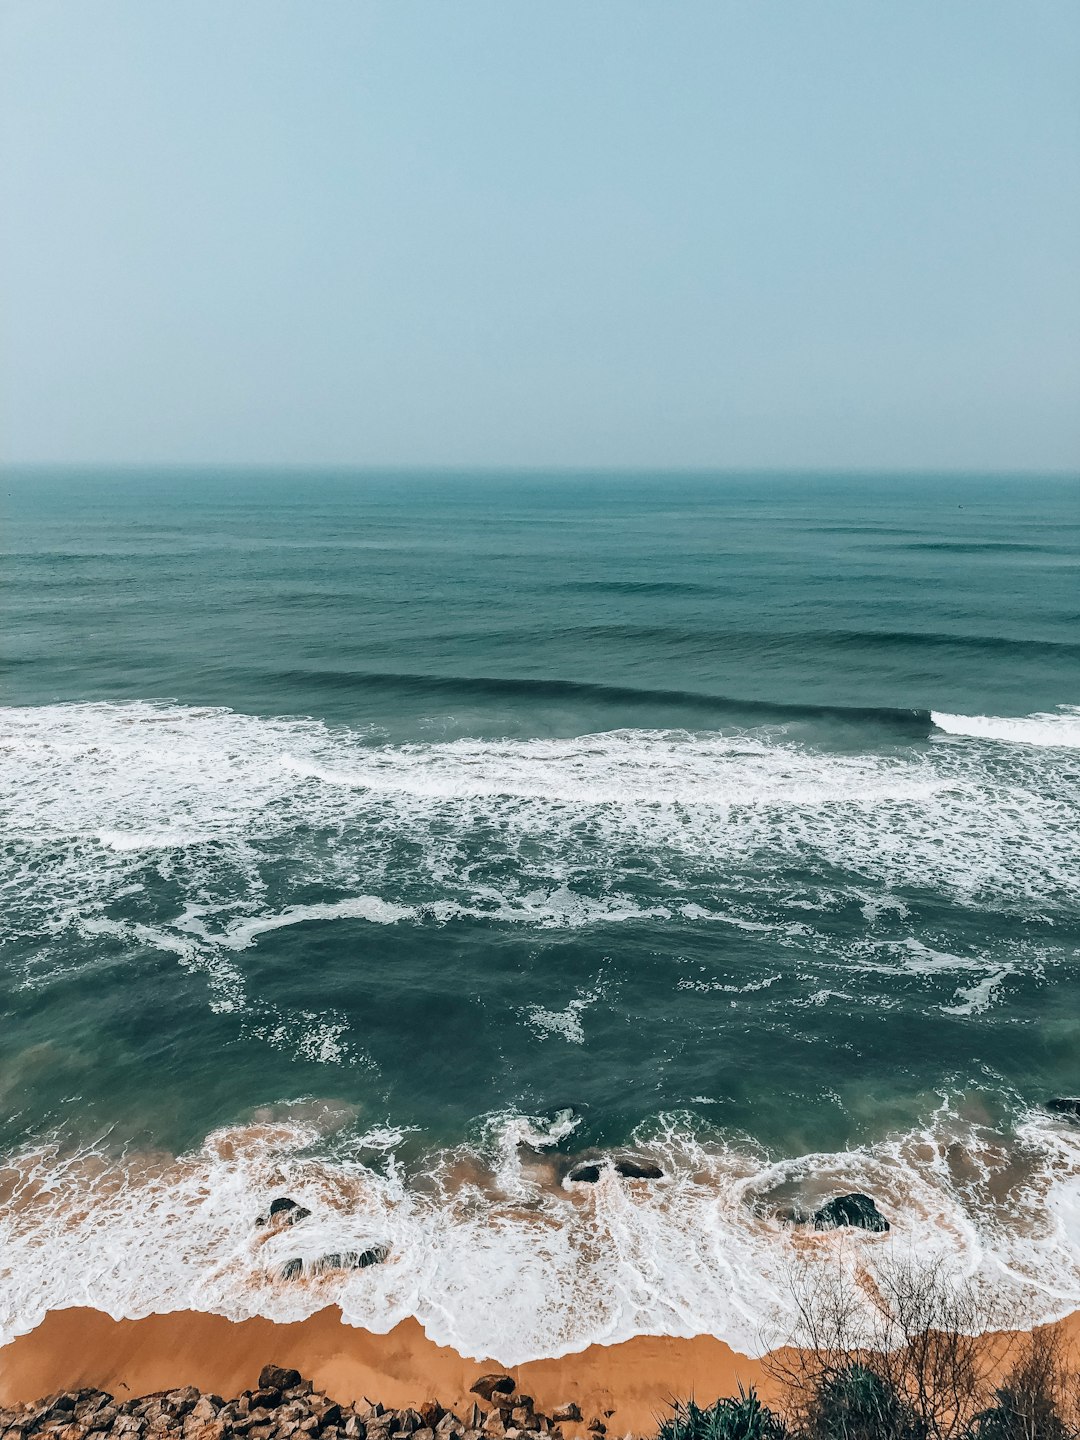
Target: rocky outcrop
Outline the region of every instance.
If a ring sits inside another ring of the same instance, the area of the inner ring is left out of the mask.
[[[376,1246],[364,1251],[348,1251],[327,1253],[306,1264],[302,1257],[293,1257],[280,1264],[275,1277],[280,1281],[286,1282],[302,1278],[305,1273],[317,1277],[344,1271],[367,1268],[385,1261],[389,1254],[389,1246]]]
[[[835,1197],[813,1213],[811,1220],[815,1229],[821,1230],[845,1227],[855,1227],[877,1233],[886,1232],[891,1228],[888,1220],[882,1215],[873,1199],[861,1193],[856,1192]]]
[[[292,1225],[310,1216],[312,1212],[289,1197],[278,1197],[272,1201],[266,1214],[256,1218],[256,1225],[262,1227],[276,1220],[280,1224]]]
[[[613,1168],[620,1177],[630,1179],[662,1179],[664,1173],[660,1167],[652,1163],[630,1158],[620,1158],[613,1161]],[[569,1172],[568,1177],[571,1182],[597,1183],[605,1167],[597,1161],[574,1166]]]
[[[245,1440],[532,1440],[533,1436],[562,1440],[558,1422],[580,1422],[582,1412],[572,1403],[548,1416],[536,1410],[532,1398],[517,1392],[513,1378],[500,1372],[481,1376],[471,1389],[487,1406],[474,1403],[463,1418],[432,1400],[417,1409],[388,1410],[378,1403],[340,1404],[319,1392],[295,1370],[270,1363],[261,1370],[257,1386],[228,1401],[191,1386],[119,1402],[104,1392],[86,1389],[48,1396],[37,1402],[0,1411],[0,1440],[215,1440],[241,1437]],[[603,1434],[603,1422],[595,1421],[594,1432]]]
[[[664,1173],[660,1167],[652,1163],[626,1159],[628,1160],[617,1160],[615,1164],[616,1172],[624,1178],[639,1179],[662,1179]]]

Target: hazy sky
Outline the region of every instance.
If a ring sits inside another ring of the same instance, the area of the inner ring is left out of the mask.
[[[10,460],[419,464],[993,467],[1064,468],[1080,461],[1080,4],[1072,0],[434,0],[1,0],[3,454]]]

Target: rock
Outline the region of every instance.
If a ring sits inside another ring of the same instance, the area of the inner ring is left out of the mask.
[[[471,1392],[480,1395],[482,1399],[490,1402],[496,1394],[508,1395],[514,1393],[515,1383],[511,1376],[501,1373],[489,1373],[478,1378],[471,1388]]]
[[[199,1400],[201,1392],[194,1386],[188,1386],[167,1392],[162,1398],[162,1408],[172,1415],[181,1416],[188,1414]]]
[[[78,1402],[78,1395],[68,1392],[56,1392],[40,1402],[38,1421],[42,1423],[62,1415],[73,1413]]]
[[[343,1429],[348,1440],[365,1440],[366,1428],[364,1421],[358,1416],[354,1414],[349,1416],[345,1421]]]
[[[587,1429],[591,1432],[597,1435],[605,1435],[607,1431],[607,1427],[603,1421],[594,1417],[588,1424]]]
[[[1055,1113],[1075,1119],[1080,1119],[1080,1098],[1064,1097],[1056,1097],[1047,1101],[1045,1108]]]
[[[312,1274],[320,1275],[340,1270],[361,1269],[383,1262],[389,1253],[388,1246],[376,1246],[362,1252],[349,1251],[329,1253],[318,1258],[311,1266]]]
[[[251,1395],[251,1403],[253,1407],[260,1407],[268,1410],[278,1408],[282,1402],[282,1391],[276,1387],[260,1387]]]
[[[432,1400],[420,1406],[419,1412],[423,1426],[431,1429],[433,1433],[445,1413],[442,1406]]]
[[[599,1180],[601,1172],[600,1166],[596,1164],[586,1164],[578,1167],[570,1172],[568,1177],[572,1182],[595,1183]]]
[[[311,1211],[289,1197],[278,1197],[272,1201],[266,1214],[258,1216],[255,1224],[261,1228],[280,1216],[283,1224],[292,1225],[310,1216]]]
[[[652,1163],[633,1160],[618,1160],[615,1165],[616,1172],[624,1178],[639,1179],[662,1179],[664,1173],[660,1167]]]
[[[574,1401],[553,1410],[550,1417],[553,1423],[562,1423],[581,1422],[582,1414],[578,1405]]]
[[[814,1212],[811,1218],[815,1229],[821,1230],[842,1227],[856,1227],[872,1232],[879,1233],[889,1231],[890,1225],[870,1197],[857,1192],[836,1197]]]
[[[301,1277],[303,1270],[303,1260],[298,1257],[294,1257],[282,1263],[277,1273],[277,1278],[282,1281],[289,1281]]]
[[[282,1367],[274,1364],[266,1364],[260,1372],[258,1382],[259,1391],[271,1389],[280,1392],[286,1391],[300,1384],[301,1380],[300,1373],[294,1369]]]

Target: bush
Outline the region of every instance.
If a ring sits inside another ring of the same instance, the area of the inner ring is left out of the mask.
[[[865,1365],[853,1363],[837,1371],[821,1376],[816,1389],[806,1404],[804,1433],[808,1440],[925,1440],[927,1429],[912,1406],[889,1381]]]
[[[1062,1415],[1064,1380],[1060,1352],[1060,1341],[1056,1332],[1038,1332],[1033,1335],[1002,1385],[995,1392],[995,1404],[977,1415],[969,1431],[970,1440],[1067,1440],[1071,1433]]]
[[[759,1399],[753,1386],[745,1392],[740,1384],[738,1398],[728,1397],[717,1400],[712,1406],[702,1409],[693,1401],[672,1403],[672,1418],[662,1422],[657,1440],[787,1440],[788,1432],[784,1421]]]

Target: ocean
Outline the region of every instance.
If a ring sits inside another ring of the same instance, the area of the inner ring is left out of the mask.
[[[644,1334],[713,1334],[758,1354],[791,1320],[793,1267],[858,1263],[884,1249],[942,1261],[1000,1298],[1017,1324],[1080,1308],[1080,1128],[1044,1105],[1080,1089],[1080,485],[1050,477],[204,471],[9,471],[3,476],[2,949],[0,985],[0,1340],[29,1330],[52,1308],[90,1304],[119,1317],[182,1309],[293,1319],[335,1303],[348,1323],[383,1331],[414,1315],[435,1341],[510,1363]],[[809,1233],[788,1218],[849,1189],[870,1193],[893,1225],[888,1235]],[[312,1212],[294,1225],[255,1223],[283,1195]],[[611,1159],[658,1166],[658,1180],[620,1177]],[[596,1162],[599,1180],[570,1179],[580,1161]]]

